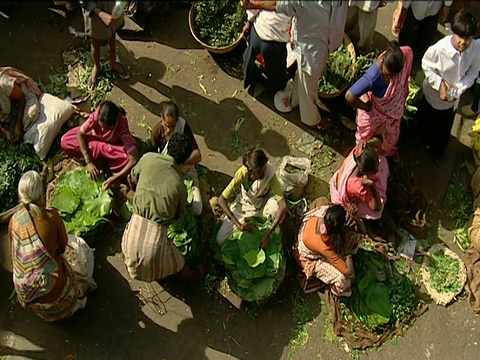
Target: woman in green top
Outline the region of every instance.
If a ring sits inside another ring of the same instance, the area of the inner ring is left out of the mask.
[[[218,204],[226,215],[227,218],[222,225],[217,235],[217,242],[221,247],[226,239],[232,234],[234,225],[241,231],[250,230],[256,225],[252,222],[244,220],[252,216],[259,216],[269,218],[273,220],[272,226],[262,240],[261,244],[262,248],[266,248],[268,243],[268,239],[274,228],[280,224],[283,220],[287,211],[287,207],[280,184],[277,179],[273,166],[269,163],[266,155],[262,149],[251,149],[243,156],[243,166],[238,169],[230,183],[224,190],[218,200]],[[234,198],[233,202],[229,208],[227,201]]]

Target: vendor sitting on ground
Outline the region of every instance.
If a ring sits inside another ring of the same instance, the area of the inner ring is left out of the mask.
[[[188,138],[191,149],[191,153],[188,159],[180,166],[183,173],[191,177],[193,181],[193,191],[192,210],[195,215],[200,215],[202,211],[202,200],[199,185],[198,175],[195,166],[201,161],[202,156],[192,130],[186,120],[179,116],[179,111],[177,105],[171,101],[165,101],[160,104],[160,116],[161,120],[153,128],[151,136],[151,144],[155,151],[162,154],[166,154],[169,141],[173,133],[185,134]]]
[[[122,243],[122,250],[126,267],[132,278],[149,282],[162,279],[166,277],[177,273],[184,280],[199,280],[205,273],[204,265],[199,266],[198,272],[193,272],[178,249],[167,236],[168,226],[181,216],[186,211],[187,197],[187,192],[179,166],[185,162],[190,156],[192,151],[188,137],[184,134],[175,133],[171,136],[167,146],[169,154],[146,153],[132,170],[129,179],[130,186],[135,190],[133,202],[133,215],[124,232]]]
[[[352,254],[356,253],[356,246],[350,249],[344,236],[344,227],[346,223],[346,212],[341,205],[332,205],[326,198],[322,198],[319,206],[311,211],[305,214],[300,227],[296,243],[294,246],[294,255],[308,281],[315,277],[330,286],[332,293],[338,296],[351,296],[351,281],[355,278]]]
[[[253,228],[255,224],[244,219],[253,216],[259,216],[273,220],[272,226],[262,240],[261,244],[262,248],[266,248],[268,244],[268,238],[273,231],[283,220],[287,211],[287,207],[281,187],[276,176],[274,167],[269,163],[266,155],[262,149],[251,149],[243,156],[243,166],[238,169],[230,183],[224,190],[218,200],[218,204],[227,217],[220,228],[217,237],[217,242],[221,247],[226,239],[232,234],[234,225],[241,231],[247,231]],[[229,207],[226,201],[235,198],[234,202]]]
[[[0,131],[9,142],[17,142],[22,140],[24,132],[38,119],[40,110],[39,99],[41,92],[36,82],[31,78],[20,71],[12,67],[0,67]],[[18,102],[18,109],[13,105],[12,100]],[[14,123],[9,126],[10,120],[15,117]],[[16,114],[13,109],[17,109]]]
[[[386,199],[387,182],[389,174],[389,170],[386,157],[378,154],[376,149],[382,146],[381,136],[377,136],[366,142],[362,141],[350,152],[344,160],[340,168],[332,177],[330,187],[330,194],[333,203],[342,205],[350,214],[366,219],[379,219],[381,218]]]
[[[56,210],[45,208],[45,191],[41,177],[36,171],[29,171],[21,176],[18,187],[19,200],[22,205],[21,209],[16,212],[10,220],[8,233],[10,239],[13,268],[13,280],[18,300],[23,307],[32,309],[40,317],[46,321],[54,321],[70,317],[76,310],[84,308],[87,302],[86,293],[96,288],[96,284],[91,277],[85,277],[73,271],[62,255],[65,251],[68,239],[64,224]]]
[[[61,139],[61,146],[68,156],[76,161],[85,162],[88,171],[93,179],[97,179],[100,173],[100,169],[105,168],[112,172],[111,176],[107,178],[103,185],[104,189],[108,189],[117,181],[122,179],[127,176],[130,171],[137,162],[139,157],[138,149],[129,130],[128,122],[123,109],[119,109],[115,104],[109,101],[105,101],[93,112],[83,124],[68,131]]]

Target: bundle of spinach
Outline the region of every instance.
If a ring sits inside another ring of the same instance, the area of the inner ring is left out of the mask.
[[[459,278],[460,268],[460,263],[454,258],[445,254],[443,250],[440,250],[428,256],[430,277],[429,282],[432,287],[439,293],[449,293],[451,292],[456,293],[460,291],[462,287],[462,284]]]
[[[282,282],[285,274],[286,264],[286,260],[283,254],[282,235],[278,226],[270,236],[266,251],[260,248],[261,240],[272,224],[269,220],[256,217],[251,219],[256,222],[256,228],[252,231],[246,231],[242,232],[236,229],[232,235],[228,238],[222,248],[222,256],[226,269],[228,282],[233,292],[245,301],[254,302],[259,302],[266,299],[276,291]]]
[[[364,76],[373,63],[378,57],[380,55],[380,51],[376,49],[375,50],[365,55],[358,55],[356,59],[356,69],[353,81],[354,83]]]
[[[318,88],[319,94],[333,94],[338,93],[350,83],[354,69],[354,60],[347,47],[344,42],[338,49],[331,53],[330,53],[323,76],[319,80]]]
[[[193,180],[188,176],[184,176],[184,183],[187,189],[187,203],[188,205],[185,213],[177,220],[168,227],[167,236],[179,250],[183,256],[185,256],[187,263],[190,263],[199,256],[199,252],[197,242],[198,233],[197,228],[197,221],[191,208],[191,204],[193,200]]]
[[[377,252],[361,250],[357,254],[354,259],[356,279],[352,286],[352,296],[348,298],[342,298],[340,303],[343,317],[349,325],[352,332],[364,328],[371,332],[384,330],[397,324],[401,324],[408,320],[418,304],[415,294],[415,285],[409,277],[401,273],[388,261],[380,257]]]
[[[13,144],[11,145],[6,145],[2,148],[0,148],[0,197],[2,200],[0,204],[0,213],[1,213],[11,208],[17,204],[18,198],[17,193],[18,183],[23,173],[29,170],[41,171],[42,167],[42,164],[39,158],[31,148],[24,144],[17,145]]]
[[[96,228],[111,212],[112,193],[111,190],[104,191],[102,185],[102,178],[96,181],[92,180],[86,169],[82,167],[71,170],[61,175],[51,198],[50,206],[58,211],[63,219],[66,229],[68,233],[84,234]]]
[[[206,1],[197,1],[193,4],[194,8],[194,24],[195,30],[198,36],[204,43],[213,47],[223,47],[231,45],[238,40],[242,32],[243,27],[247,20],[246,12],[242,9],[237,0],[210,0]]]

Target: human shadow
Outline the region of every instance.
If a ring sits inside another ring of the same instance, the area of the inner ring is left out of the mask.
[[[218,103],[180,86],[168,86],[160,81],[166,70],[165,65],[154,59],[143,57],[136,59],[122,44],[118,43],[118,47],[122,60],[136,68],[129,81],[122,81],[117,83],[118,87],[134,100],[143,106],[155,115],[159,114],[159,105],[162,99],[152,100],[159,93],[167,98],[174,99],[180,108],[181,114],[188,122],[194,133],[203,136],[206,146],[213,151],[220,152],[230,160],[235,160],[241,157],[247,149],[256,146],[260,146],[273,156],[283,156],[290,153],[287,139],[276,131],[270,128],[265,128],[250,110],[243,101],[236,98],[224,98]],[[138,89],[136,82],[141,84],[142,90]],[[202,114],[208,114],[208,119]]]
[[[202,47],[191,35],[188,23],[188,16],[190,7],[190,3],[159,1],[153,10],[145,19],[140,21],[144,27],[144,31],[130,30],[122,30],[118,33],[121,38],[125,40],[130,40],[150,42],[154,42],[168,46],[177,49],[201,49]]]
[[[52,73],[52,69],[57,68],[61,65],[61,52],[71,47],[76,47],[84,43],[83,39],[73,37],[68,31],[69,24],[78,29],[83,29],[83,19],[79,16],[69,16],[65,18],[47,9],[54,4],[48,1],[35,1],[23,2],[19,1],[11,13],[9,19],[2,18],[0,22],[0,32],[3,38],[2,45],[1,64],[12,66],[21,70],[36,80],[48,81],[48,75]]]

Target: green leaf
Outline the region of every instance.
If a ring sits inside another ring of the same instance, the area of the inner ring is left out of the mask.
[[[265,253],[263,249],[253,249],[246,253],[243,257],[247,262],[250,267],[254,268],[263,263],[264,263],[266,258]]]

